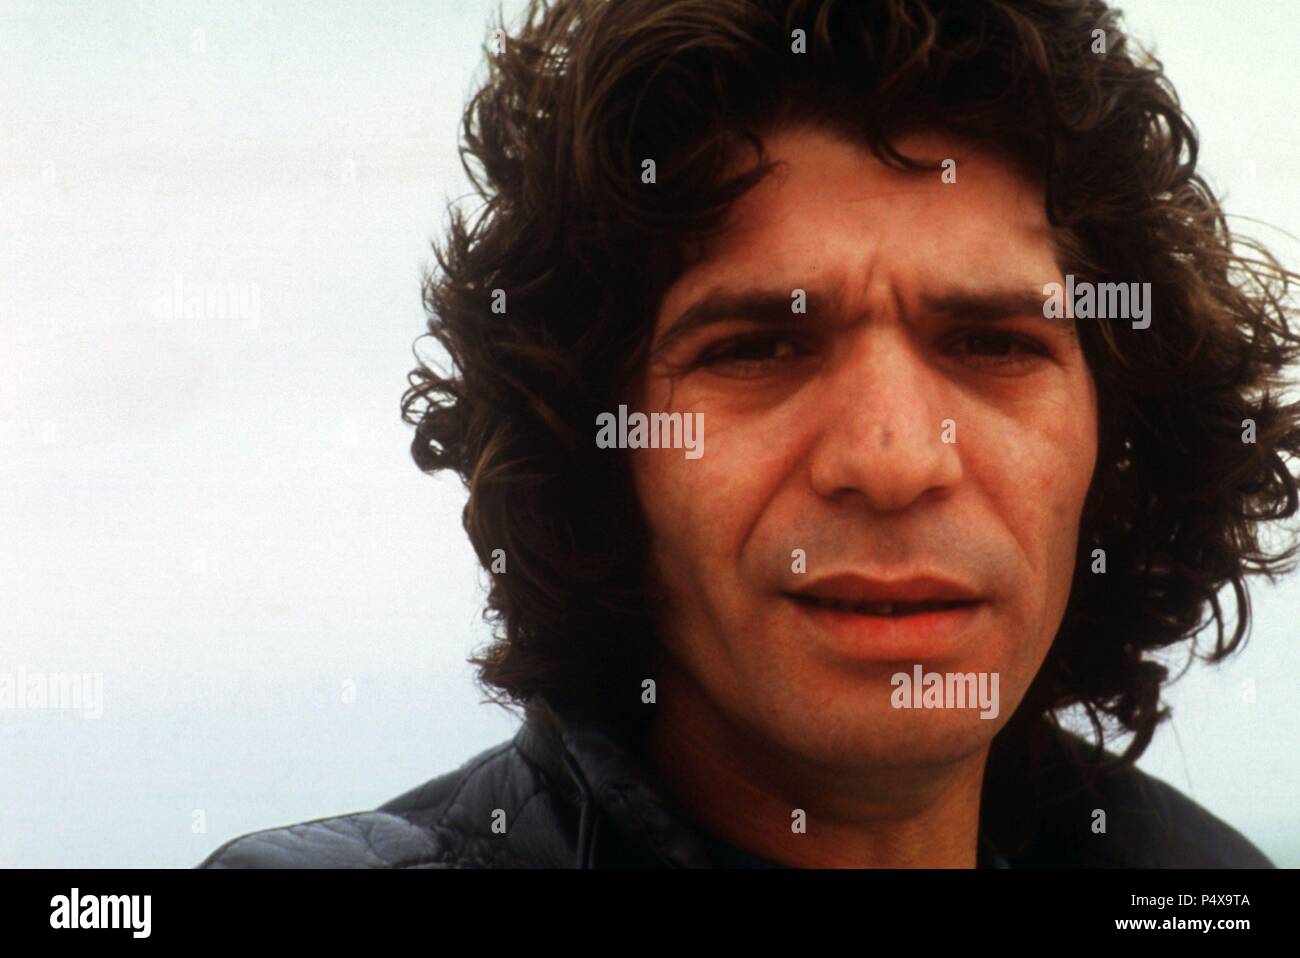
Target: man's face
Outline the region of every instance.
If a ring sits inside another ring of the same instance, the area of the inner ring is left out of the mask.
[[[1067,603],[1081,512],[1096,458],[1096,391],[1070,321],[1043,318],[1043,286],[1063,281],[1037,188],[994,154],[934,133],[900,140],[903,150],[926,159],[956,159],[956,183],[935,174],[889,170],[864,150],[820,131],[788,129],[766,141],[780,167],[734,205],[722,235],[706,245],[660,301],[652,349],[633,408],[703,414],[703,456],[689,459],[681,449],[636,449],[632,461],[638,495],[652,535],[651,566],[668,603],[658,611],[661,641],[731,727],[781,753],[826,766],[920,765],[956,761],[985,747],[1018,705],[1049,649]],[[925,672],[998,673],[998,717],[981,720],[979,708],[898,709],[892,676],[920,664]],[[847,599],[968,599],[925,614],[894,615],[876,604],[842,612],[809,603],[807,593]],[[672,333],[684,314],[703,321]]]

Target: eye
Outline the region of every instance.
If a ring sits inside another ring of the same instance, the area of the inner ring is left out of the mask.
[[[978,329],[974,330],[962,330],[948,341],[944,351],[957,355],[965,362],[976,367],[993,370],[1006,369],[1031,365],[1051,356],[1051,351],[1042,341],[1030,336],[1000,330]]]
[[[770,333],[766,334],[752,334],[730,337],[706,347],[693,362],[693,368],[706,368],[718,374],[740,378],[762,375],[776,365],[801,356],[801,347],[788,336]]]

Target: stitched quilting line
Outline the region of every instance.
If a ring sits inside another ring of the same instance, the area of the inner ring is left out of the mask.
[[[448,800],[441,816],[431,828],[445,838],[448,847],[454,843],[449,840],[457,834],[448,824],[448,819],[462,793],[488,763],[496,759],[513,747],[513,742],[505,742],[488,752],[466,770],[462,779]],[[448,858],[458,850],[449,847]]]
[[[445,828],[447,817],[459,798],[461,794],[471,781],[482,769],[487,763],[495,759],[503,752],[511,748],[511,743],[506,742],[491,750],[466,770],[462,779],[450,797],[441,817],[434,825],[439,828]]]
[[[502,837],[503,839],[487,861],[486,867],[493,867],[498,864],[508,847],[509,832],[507,828],[507,833]],[[544,791],[539,789],[532,794],[515,813],[516,822],[522,819],[525,811],[534,800],[544,795]]]
[[[662,830],[651,822],[643,815],[636,802],[631,800],[626,793],[636,791],[658,799],[654,792],[640,780],[622,781],[616,778],[603,781],[599,790],[594,793],[595,803],[599,806],[608,798],[615,798],[630,814],[633,824],[648,840],[662,861],[676,867],[687,867],[667,849],[662,837]],[[567,730],[562,733],[561,739],[567,751],[571,754],[578,747]]]

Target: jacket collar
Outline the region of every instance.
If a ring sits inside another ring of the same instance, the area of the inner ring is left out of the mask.
[[[526,721],[515,737],[516,746],[554,781],[566,783],[581,812],[575,866],[582,868],[596,867],[603,843],[647,864],[683,868],[710,867],[709,839],[680,815],[653,782],[654,777],[631,744],[608,724],[571,712],[563,712],[540,700],[528,704]]]
[[[619,864],[642,864],[681,868],[734,867],[781,867],[728,844],[687,821],[654,783],[654,777],[630,742],[606,723],[573,713],[561,711],[539,699],[527,705],[527,719],[514,738],[518,749],[555,782],[566,782],[580,811],[575,867],[596,868],[604,845],[607,853],[615,846],[621,853],[615,856]],[[1010,868],[1009,862],[989,846],[981,829],[978,868]]]

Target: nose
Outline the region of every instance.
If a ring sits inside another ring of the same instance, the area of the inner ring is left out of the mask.
[[[848,356],[827,372],[819,405],[819,430],[810,454],[810,480],[816,493],[835,500],[859,495],[873,509],[884,512],[901,511],[928,494],[951,489],[963,476],[957,441],[959,424],[954,409],[944,407],[947,394],[941,373],[926,364],[899,325],[857,330]]]

